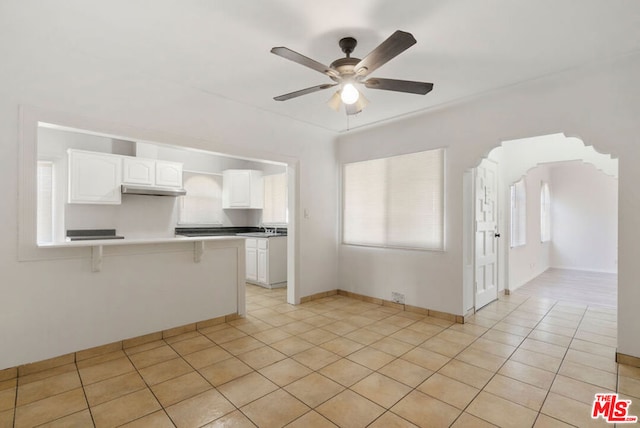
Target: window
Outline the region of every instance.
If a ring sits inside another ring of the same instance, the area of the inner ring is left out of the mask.
[[[183,174],[183,185],[188,194],[180,197],[179,223],[185,225],[212,224],[221,225],[223,216],[221,195],[222,189],[222,176],[205,173],[185,172]]]
[[[540,222],[541,238],[541,242],[546,242],[550,241],[551,237],[550,210],[550,195],[549,186],[547,182],[542,182],[541,186],[540,197]]]
[[[54,221],[53,210],[53,176],[53,162],[47,161],[37,161],[37,243],[53,242]]]
[[[282,225],[287,224],[288,217],[287,194],[287,173],[264,176],[264,202],[262,214],[262,223],[266,225],[274,224],[278,224]]]
[[[523,179],[510,186],[511,214],[511,247],[516,247],[526,245],[526,186]]]
[[[386,158],[345,164],[343,174],[343,240],[345,244],[419,249],[440,250],[444,249],[444,202],[444,149],[433,150]]]

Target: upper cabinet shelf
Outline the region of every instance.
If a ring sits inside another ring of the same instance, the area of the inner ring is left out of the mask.
[[[264,197],[264,185],[261,171],[253,170],[225,170],[223,173],[223,188],[222,199],[223,209],[262,209]]]

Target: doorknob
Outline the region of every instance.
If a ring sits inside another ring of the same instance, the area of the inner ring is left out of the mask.
[[[494,233],[494,237],[498,238],[502,235],[500,233]]]

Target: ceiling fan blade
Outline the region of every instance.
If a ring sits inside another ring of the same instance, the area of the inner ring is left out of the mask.
[[[339,73],[335,70],[314,60],[285,47],[275,47],[271,49],[271,53],[279,56],[322,73],[331,77],[338,77]]]
[[[433,89],[433,84],[431,83],[413,81],[379,78],[370,78],[363,82],[366,87],[372,89],[376,89],[393,91],[409,93],[420,94],[424,95]]]
[[[323,84],[311,87],[296,91],[286,94],[275,97],[274,96],[274,100],[283,101],[322,90],[332,87],[337,85],[337,83],[330,84]]]
[[[416,43],[416,40],[412,34],[398,30],[394,33],[371,52],[354,67],[355,73],[361,76],[366,76]]]

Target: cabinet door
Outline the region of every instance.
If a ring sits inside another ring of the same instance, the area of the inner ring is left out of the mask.
[[[250,207],[251,201],[251,175],[249,171],[236,170],[238,171],[230,171],[230,173],[224,176],[223,186],[227,192],[228,200],[228,206],[231,208],[246,208]]]
[[[246,279],[248,280],[257,281],[258,277],[257,258],[257,239],[246,239],[245,243],[246,253]]]
[[[246,248],[246,279],[249,280],[257,281],[258,279],[257,251],[259,251],[255,248]]]
[[[69,203],[100,204],[121,204],[121,196],[122,161],[120,156],[109,154],[69,150],[69,191],[68,199]]]
[[[123,183],[130,184],[153,185],[155,181],[156,170],[155,161],[153,160],[130,157],[124,157],[123,162]]]
[[[257,249],[257,281],[264,284],[269,284],[268,265],[268,259],[269,257],[267,249]]]
[[[182,171],[183,165],[180,163],[158,160],[160,161],[156,161],[155,172],[155,185],[160,186],[182,188],[183,184],[182,175]]]
[[[223,208],[228,209],[234,208],[239,209],[259,209],[263,208],[263,187],[262,172],[255,170],[225,170],[223,173]]]

